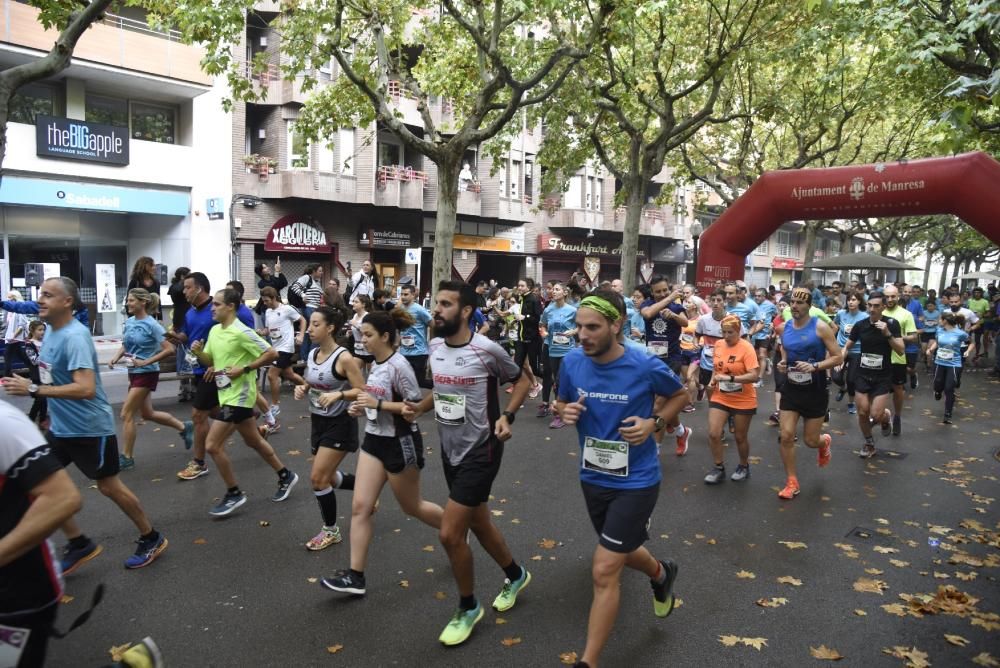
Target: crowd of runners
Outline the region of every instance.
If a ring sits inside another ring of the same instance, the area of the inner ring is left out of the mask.
[[[308,480],[319,507],[319,532],[302,540],[306,550],[323,550],[349,537],[348,567],[320,580],[325,589],[346,595],[365,596],[368,553],[376,529],[376,501],[387,482],[402,510],[437,531],[454,577],[458,605],[438,638],[447,646],[464,644],[486,612],[476,593],[470,541],[474,538],[495,561],[500,588],[491,605],[498,613],[512,609],[533,575],[513,555],[489,510],[490,493],[520,410],[526,407],[553,429],[576,428],[583,504],[597,536],[592,566],[594,594],[580,666],[596,666],[617,616],[621,576],[626,566],[649,577],[656,617],[670,616],[678,564],[644,548],[661,481],[661,447],[668,442],[679,458],[704,441],[712,463],[704,483],[747,482],[751,477],[749,429],[758,411],[776,425],[786,480],[779,499],[792,500],[800,493],[795,441],[817,451],[817,467],[826,467],[834,454],[876,455],[876,433],[886,440],[904,433],[904,396],[924,383],[942,404],[941,421],[952,422],[964,367],[991,358],[998,375],[1000,296],[994,286],[965,295],[956,286],[939,297],[909,284],[749,287],[743,281],[717,285],[706,295],[657,275],[627,296],[619,279],[592,287],[581,277],[539,286],[527,277],[511,289],[446,281],[437,286],[432,309],[420,304],[413,284],[403,284],[396,303],[361,276],[346,293],[318,289],[315,268],[289,287],[290,305],[282,302],[282,285],[262,280],[257,316],[244,303],[244,286],[235,280],[214,293],[205,274],[191,271],[179,279],[188,310],[166,330],[156,319],[158,296],[140,287],[130,291],[122,348],[110,362],[128,368],[129,392],[121,409],[123,453],[90,333],[74,316],[80,303],[77,286],[66,277],[45,280],[37,300],[38,316],[46,324],[35,376],[5,378],[6,393],[47,400],[46,435],[7,405],[0,406],[10,417],[0,451],[3,532],[0,542],[4,624],[36,631],[24,656],[39,661],[61,592],[61,580],[102,552],[74,520],[81,498],[61,468],[72,463],[132,520],[138,532],[137,549],[123,561],[128,570],[149,566],[169,545],[120,474],[142,464],[134,422],[139,416],[179,431],[191,459],[177,477],[192,483],[216,470],[226,490],[207,510],[212,516],[227,516],[249,501],[235,477],[225,445],[235,432],[276,473],[272,503],[288,499],[299,480],[268,441],[280,428],[282,383],[292,384],[294,400],[309,402],[313,461]],[[173,354],[190,365],[193,382],[181,392],[192,403],[189,421],[152,409],[161,361]],[[448,494],[444,507],[424,497],[420,477],[426,454],[416,419],[427,412],[436,424]],[[846,397],[845,411],[857,416],[859,434],[834,440],[824,425]],[[50,558],[45,538],[60,527],[66,539],[57,564]],[[337,491],[351,492],[350,527],[339,527]],[[727,475],[723,443],[732,434],[739,461]],[[763,388],[773,382],[774,410],[760,404]]]

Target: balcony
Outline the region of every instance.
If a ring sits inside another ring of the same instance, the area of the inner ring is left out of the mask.
[[[376,174],[376,186],[373,203],[377,206],[390,206],[409,209],[423,209],[424,191],[428,178],[426,172],[418,171],[406,166],[392,165],[384,165],[378,167]]]
[[[460,215],[477,216],[482,216],[481,187],[479,184],[470,184],[467,190],[458,192],[457,205],[457,213]]]
[[[356,202],[356,177],[339,174],[320,172],[304,169],[280,170],[276,173],[261,175],[255,172],[247,176],[242,191],[248,195],[253,195],[263,199],[272,199],[295,198],[334,201],[352,203]]]
[[[94,24],[81,37],[73,53],[73,61],[89,61],[140,72],[209,86],[213,80],[201,70],[200,63],[205,51],[197,46],[185,45],[179,41],[176,31],[160,32],[152,29],[142,21],[106,14],[103,20]],[[39,10],[26,4],[12,0],[3,0],[0,15],[0,41],[48,53],[58,36],[58,30],[44,30],[38,20]]]
[[[672,215],[662,207],[644,207],[640,224],[639,234],[661,238],[683,240],[685,236],[684,226],[671,223]],[[624,232],[627,212],[625,207],[619,207],[614,210],[613,230]]]
[[[270,62],[262,72],[254,72],[251,63],[244,63],[243,77],[255,84],[255,91],[263,95],[256,103],[262,105],[274,105],[279,106],[291,103],[305,104],[308,95],[302,89],[302,79],[297,77],[291,80],[283,79],[278,65]]]

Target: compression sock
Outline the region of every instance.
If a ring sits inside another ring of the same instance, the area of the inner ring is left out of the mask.
[[[330,527],[335,526],[337,522],[337,502],[333,487],[329,486],[321,490],[314,490],[314,494],[318,502],[323,520],[324,525]]]

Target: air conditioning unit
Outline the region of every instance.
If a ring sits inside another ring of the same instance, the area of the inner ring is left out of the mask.
[[[259,41],[259,46],[263,48],[266,48],[268,44],[267,37],[268,36],[260,36]]]

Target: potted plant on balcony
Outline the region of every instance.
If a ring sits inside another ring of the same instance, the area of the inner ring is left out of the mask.
[[[278,160],[273,158],[266,158],[267,167],[270,174],[276,174],[278,165]]]
[[[256,154],[250,154],[243,157],[243,163],[246,169],[247,174],[251,174],[256,167],[259,161],[259,156]]]

